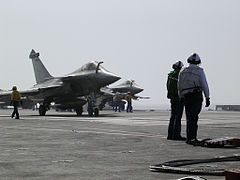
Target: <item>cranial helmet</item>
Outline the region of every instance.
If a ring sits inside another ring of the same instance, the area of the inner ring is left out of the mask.
[[[201,60],[198,54],[194,53],[187,59],[187,61],[188,63],[193,64],[200,64],[201,62]]]
[[[17,88],[18,87],[14,86],[13,85],[12,90],[17,90]]]
[[[182,62],[180,61],[177,62],[172,65],[173,70],[174,69],[179,69],[179,70],[184,66]]]

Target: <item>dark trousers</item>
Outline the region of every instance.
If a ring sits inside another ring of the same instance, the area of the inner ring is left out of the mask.
[[[121,102],[116,101],[115,104],[115,113],[118,109],[119,112],[121,112],[120,106],[121,104]]]
[[[125,111],[129,112],[132,112],[132,102],[131,101],[127,101],[127,110]]]
[[[168,139],[177,138],[181,136],[181,120],[183,112],[183,108],[184,108],[183,104],[178,101],[180,100],[175,100],[171,99],[170,101],[171,105],[171,112],[169,124],[168,129]]]
[[[186,129],[187,135],[187,140],[197,139],[198,122],[199,116],[198,116],[201,111],[203,98],[202,96],[202,92],[198,92],[196,93],[190,93],[185,95],[184,98],[185,109],[186,115],[187,125]]]
[[[16,115],[17,120],[19,117],[18,107],[18,103],[19,102],[15,101],[13,103],[14,108],[13,112],[11,116],[12,118]]]

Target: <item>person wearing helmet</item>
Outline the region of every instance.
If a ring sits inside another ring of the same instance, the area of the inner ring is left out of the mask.
[[[167,139],[170,140],[186,140],[186,138],[182,137],[181,134],[181,122],[183,111],[183,105],[184,104],[180,103],[180,99],[178,95],[178,91],[177,87],[178,77],[180,71],[183,66],[183,64],[180,60],[172,65],[173,71],[172,71],[168,74],[167,85],[167,96],[170,100],[171,106],[171,112],[169,124],[168,129],[168,134]]]
[[[125,99],[127,102],[127,107],[126,112],[132,112],[132,98],[133,98],[130,91],[129,90],[126,96],[125,95]]]
[[[114,101],[115,107],[115,112],[117,112],[117,109],[120,113],[121,111],[121,101],[123,97],[122,96],[119,92],[116,92],[114,99],[115,103]]]
[[[187,125],[186,130],[187,128],[187,138],[186,143],[189,144],[198,144],[199,142],[197,139],[198,122],[199,116],[198,116],[201,111],[203,98],[202,92],[203,92],[206,100],[206,104],[205,107],[208,107],[210,105],[209,90],[208,84],[203,69],[199,67],[199,64],[201,64],[201,60],[198,54],[194,53],[186,60],[189,64],[189,66],[185,68],[180,72],[179,76],[178,85],[179,95],[182,100],[184,103],[186,115]]]
[[[15,86],[13,86],[12,91],[13,91],[11,95],[11,105],[13,105],[14,109],[12,114],[11,117],[12,118],[16,115],[15,119],[19,119],[19,117],[18,106],[20,101],[22,105],[22,103],[20,94],[17,90],[17,87]]]

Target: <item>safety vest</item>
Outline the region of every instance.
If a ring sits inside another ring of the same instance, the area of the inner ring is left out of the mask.
[[[122,98],[122,96],[120,95],[116,95],[115,97],[115,101],[118,102],[120,102]]]
[[[21,97],[18,91],[16,90],[14,90],[11,95],[11,101],[21,101]]]
[[[126,100],[131,102],[132,98],[133,97],[129,94],[128,93],[125,97]]]
[[[180,72],[179,81],[179,91],[181,91],[180,93],[184,95],[185,94],[195,92],[200,92],[202,90],[200,78],[202,73],[203,69],[197,66],[191,67],[193,66],[190,66],[185,68]]]

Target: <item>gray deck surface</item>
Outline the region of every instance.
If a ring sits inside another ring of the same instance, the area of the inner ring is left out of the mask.
[[[38,116],[37,111],[25,110],[20,110],[21,120],[10,119],[11,110],[0,110],[0,179],[58,179],[111,180],[161,180],[176,179],[186,176],[182,174],[160,173],[149,172],[149,166],[173,160],[197,158],[212,158],[218,156],[231,156],[235,154],[240,154],[240,148],[213,148],[195,147],[180,141],[170,141],[166,139],[170,111],[136,111],[132,113],[107,111],[102,111],[100,117],[88,117],[85,112],[82,117],[76,117],[74,113],[49,111],[46,116]],[[240,112],[203,112],[200,115],[198,136],[200,139],[222,137],[240,137]],[[240,162],[209,164],[209,168],[217,168],[222,167],[228,169],[240,167]],[[182,133],[185,137],[185,115],[182,121]],[[208,176],[202,176],[208,179],[224,179],[224,177]]]

